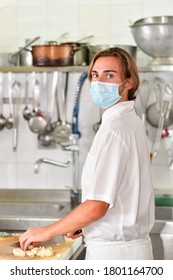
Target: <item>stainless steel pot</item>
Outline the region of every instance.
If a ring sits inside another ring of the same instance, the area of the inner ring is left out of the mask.
[[[14,63],[9,62],[9,55],[12,55],[12,53],[0,53],[0,66],[14,66]]]
[[[91,62],[91,61],[96,54],[101,51],[108,48],[113,47],[117,47],[121,48],[125,50],[136,60],[137,52],[137,48],[136,46],[128,45],[120,45],[116,44],[118,45],[90,45],[88,46],[89,50],[89,62]]]
[[[31,51],[32,50],[26,49],[25,49],[21,51],[19,57],[19,65],[24,66],[32,66],[33,64],[33,57]]]
[[[19,49],[17,52],[10,54],[9,53],[8,59],[9,63],[13,64],[13,65],[17,66],[21,65],[22,66],[28,66],[32,65],[32,54],[30,50],[26,48],[28,47],[40,38],[41,37],[37,37],[31,40],[32,41],[27,42],[25,46],[20,48]]]
[[[73,56],[73,65],[76,66],[85,66],[89,64],[89,53],[88,44],[86,43],[81,43],[77,41],[78,42],[71,42],[61,43],[61,45],[67,44],[68,45],[72,46],[74,49],[75,50]]]
[[[85,66],[89,64],[89,51],[88,46],[82,44],[79,48],[79,50],[74,53],[74,60],[73,64],[76,66]]]
[[[69,44],[73,46],[76,50],[74,54],[73,61],[73,65],[78,66],[85,66],[89,64],[89,55],[88,40],[92,38],[93,36],[94,35],[89,35],[84,37],[83,37],[79,39],[76,41],[69,42],[65,42],[65,44]],[[61,44],[63,44],[62,42]]]

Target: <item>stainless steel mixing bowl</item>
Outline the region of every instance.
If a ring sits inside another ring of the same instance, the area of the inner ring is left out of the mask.
[[[173,16],[159,16],[155,17],[151,17],[145,18],[138,20],[135,22],[130,26],[131,32],[136,43],[139,48],[140,49],[146,54],[154,58],[152,62],[150,63],[155,64],[172,64],[173,62]]]

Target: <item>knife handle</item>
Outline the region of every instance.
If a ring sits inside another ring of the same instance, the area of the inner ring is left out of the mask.
[[[83,231],[80,229],[76,231],[75,230],[74,235],[75,235],[79,234]]]

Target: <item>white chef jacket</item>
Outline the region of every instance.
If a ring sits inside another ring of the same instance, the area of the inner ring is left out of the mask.
[[[141,120],[134,111],[134,101],[128,101],[116,104],[105,111],[102,118],[102,124],[97,132],[83,168],[81,181],[82,189],[82,201],[89,200],[98,200],[108,202],[109,208],[105,216],[98,220],[93,222],[83,229],[86,244],[90,244],[93,242],[128,241],[139,240],[147,238],[149,232],[154,224],[154,198],[148,144],[144,127]]]

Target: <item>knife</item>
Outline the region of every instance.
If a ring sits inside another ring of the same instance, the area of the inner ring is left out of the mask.
[[[62,235],[58,235],[60,236],[56,236],[47,241],[43,242],[39,242],[39,246],[43,246],[52,244],[63,243],[64,241],[64,236]],[[18,241],[13,243],[10,245],[10,246],[14,248],[20,248],[20,242]]]
[[[49,240],[44,242],[39,242],[39,246],[43,246],[52,244],[63,243],[65,242],[64,237],[64,235],[58,235],[60,236],[55,236]],[[20,242],[18,241],[13,243],[10,245],[10,246],[14,248],[20,248]],[[78,234],[82,232],[81,228],[80,230],[78,230],[73,234]]]

